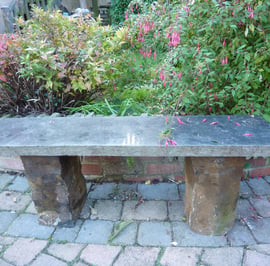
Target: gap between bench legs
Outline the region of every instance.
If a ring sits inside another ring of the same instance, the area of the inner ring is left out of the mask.
[[[222,235],[228,232],[233,226],[236,216],[236,206],[239,193],[240,182],[245,159],[240,157],[239,158],[231,157],[218,158],[212,157],[187,157],[185,160],[185,175],[186,183],[185,206],[185,213],[187,217],[187,221],[192,231],[202,234],[209,235]]]
[[[76,156],[22,156],[21,158],[25,169],[25,173],[32,190],[32,197],[39,216],[39,223],[51,226],[61,225],[69,227],[74,225],[78,217],[85,202],[87,194],[86,189],[86,183],[81,171],[81,166],[80,157]]]

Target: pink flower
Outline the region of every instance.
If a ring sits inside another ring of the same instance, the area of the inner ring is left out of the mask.
[[[155,60],[156,56],[156,50],[153,54],[153,60]]]
[[[174,47],[176,47],[179,42],[180,44],[180,37],[178,32],[173,31],[173,32],[171,36],[171,42]]]
[[[125,19],[128,19],[128,12],[126,12],[125,15]]]
[[[202,120],[202,123],[204,123],[208,120],[206,118]]]
[[[186,124],[177,116],[176,116],[179,123],[182,124]]]
[[[181,82],[181,71],[178,75],[178,78]]]
[[[159,74],[159,76],[160,80],[164,80],[165,79],[164,70],[161,70]]]

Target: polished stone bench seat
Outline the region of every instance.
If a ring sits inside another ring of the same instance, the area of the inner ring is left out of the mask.
[[[86,198],[86,185],[81,170],[80,156],[126,156],[131,157],[142,156],[185,157],[185,177],[186,181],[185,210],[188,224],[193,231],[203,234],[212,235],[221,235],[230,230],[234,223],[241,176],[246,157],[270,157],[270,124],[260,117],[242,116],[187,116],[167,118],[163,116],[117,117],[87,117],[53,117],[37,118],[33,117],[0,119],[0,155],[11,156],[15,155],[20,156],[24,165],[26,176],[32,189],[32,195],[39,217],[39,222],[46,225],[59,225],[72,226],[78,217]]]

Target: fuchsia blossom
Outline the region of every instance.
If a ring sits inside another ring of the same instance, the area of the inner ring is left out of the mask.
[[[155,60],[156,56],[156,50],[153,54],[153,60]]]
[[[159,74],[159,76],[160,80],[164,80],[165,78],[164,70],[162,69]]]
[[[171,36],[171,42],[174,47],[176,47],[179,42],[180,44],[180,37],[178,32],[173,31],[173,32]]]

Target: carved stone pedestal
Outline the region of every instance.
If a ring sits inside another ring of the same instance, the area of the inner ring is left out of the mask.
[[[69,227],[74,225],[78,217],[86,199],[86,185],[85,180],[81,172],[81,167],[80,158],[75,156],[61,156],[57,157],[35,156],[23,156],[21,157],[25,170],[26,176],[32,189],[32,197],[39,216],[39,223],[45,225],[50,225],[52,226],[61,225]]]
[[[186,190],[185,199],[185,212],[187,217],[187,221],[192,231],[202,234],[209,235],[222,235],[231,229],[234,223],[236,215],[236,204],[239,193],[240,181],[243,168],[245,162],[244,158],[235,158],[229,157],[227,158],[204,157],[186,157],[185,162]]]

